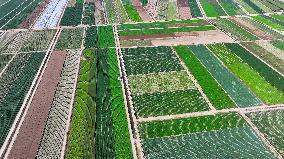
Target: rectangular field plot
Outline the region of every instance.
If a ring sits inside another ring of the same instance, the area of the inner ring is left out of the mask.
[[[284,146],[283,148],[284,142],[284,136],[283,131],[284,133],[284,111],[282,110],[277,110],[273,111],[257,112],[247,114],[252,121],[265,136],[270,142],[277,150],[281,155],[283,158],[284,156]]]
[[[251,33],[262,39],[267,40],[273,40],[280,39],[284,39],[284,36],[280,33],[272,29],[265,25],[259,23],[255,21],[251,18],[247,17],[230,17],[229,19],[233,22],[245,29]]]
[[[142,135],[142,140],[145,157],[154,159],[161,158],[167,158],[170,156],[174,158],[236,158],[236,156],[244,158],[251,158],[255,157],[262,158],[274,158],[274,157],[267,147],[263,144],[261,140],[239,115],[234,113],[223,114],[208,116],[193,117],[186,119],[177,119],[147,123],[143,123],[139,125]]]
[[[252,18],[270,27],[279,31],[284,31],[284,22],[282,22],[278,20],[272,18],[264,15],[260,15],[258,16],[252,16]]]
[[[254,56],[256,55],[251,54],[249,51],[244,48],[239,46],[240,45],[227,45],[228,48],[232,50],[239,50],[235,52],[237,56],[238,56],[243,60],[249,65],[263,77],[264,77],[266,81],[267,81],[273,86],[283,93],[284,91],[284,77],[269,66],[265,63],[259,59]]]
[[[107,158],[133,158],[132,146],[131,144],[129,130],[123,95],[121,82],[119,79],[120,74],[115,49],[97,49],[95,50],[86,50],[83,52],[83,56],[80,68],[80,75],[77,87],[76,93],[74,110],[72,118],[71,129],[69,135],[67,153],[67,158],[100,158],[103,156]]]
[[[81,50],[68,50],[65,58],[63,68],[62,67],[60,78],[56,89],[47,121],[42,138],[41,143],[38,150],[37,155],[38,158],[60,158],[61,152],[63,148],[64,144],[64,139],[66,134],[68,122],[68,117],[71,113],[73,100],[73,93],[74,93],[77,76],[78,67],[80,62],[80,58]]]
[[[56,49],[60,50],[71,49],[77,49],[81,48],[81,45],[83,37],[84,28],[77,28],[73,29],[74,28],[70,29],[63,29],[58,40],[56,44]]]
[[[28,16],[35,8],[41,1],[42,0],[28,0],[24,1],[18,0],[10,0],[8,1],[7,1],[1,5],[0,6],[0,11],[1,9],[0,16],[0,29],[6,29],[17,28]]]
[[[239,49],[230,50],[225,46],[235,45],[239,45],[237,44],[216,44],[214,45],[208,45],[208,47],[225,65],[237,76],[256,94],[259,98],[267,104],[279,104],[284,103],[284,94],[268,82],[245,62],[234,53],[239,51]]]
[[[195,46],[189,46],[190,49],[194,54],[207,69],[211,74],[220,84],[223,88],[233,100],[239,107],[248,107],[262,104],[262,102],[244,86],[242,82],[229,71],[218,58],[214,56],[212,52],[207,49],[204,45],[197,45]]]
[[[263,13],[264,13],[264,11],[256,5],[253,1],[254,0],[236,0],[236,2],[237,2],[248,12],[252,14]]]
[[[204,99],[202,97],[200,93],[197,89],[190,89],[188,90],[181,90],[165,92],[147,93],[137,96],[133,96],[133,98],[132,98],[136,112],[139,117],[160,116],[164,115],[181,114],[185,113],[203,111],[208,110],[208,106]]]
[[[21,52],[38,51],[42,51],[47,50],[56,32],[56,30],[41,30],[37,31],[33,31],[29,38],[27,40],[21,48],[20,50]]]
[[[1,89],[0,98],[0,117],[1,123],[0,140],[0,144],[2,145],[13,123],[15,118],[23,103],[24,99],[30,88],[37,72],[44,57],[46,53],[40,52],[36,53],[30,53],[20,54],[16,55],[12,62],[9,65],[5,71],[0,78],[0,91]]]
[[[147,74],[152,73],[165,72],[174,71],[178,71],[182,70],[182,66],[180,65],[178,60],[177,58],[172,51],[170,47],[151,47],[147,48],[128,48],[122,49],[122,51],[124,58],[126,68],[127,72],[128,75]]]
[[[203,16],[198,5],[196,0],[192,0],[188,1],[190,9],[191,15],[193,18],[199,17],[203,17]]]
[[[254,54],[269,64],[275,69],[281,73],[284,74],[284,57],[283,50],[279,49],[269,42],[265,41],[259,41],[255,42],[242,42],[241,44],[244,46]]]
[[[200,2],[204,11],[206,15],[206,16],[210,17],[225,16],[227,15],[223,9],[219,4],[218,1],[214,0],[200,0]]]
[[[231,21],[227,19],[221,18],[217,18],[219,19],[210,20],[211,23],[221,30],[225,32],[230,35],[230,36],[236,40],[245,41],[258,40],[258,38],[254,35],[248,32],[244,29],[237,25]]]
[[[147,159],[162,159],[170,157],[175,158],[218,158],[222,159],[233,158],[263,158],[270,159],[275,158],[269,150],[260,140],[250,128],[245,127],[245,128],[226,129],[217,131],[198,133],[178,136],[159,138],[149,139],[145,139],[143,143],[144,147],[144,153]]]
[[[282,41],[271,41],[270,43],[277,48],[284,51],[284,42]]]
[[[212,76],[209,71],[208,71],[191,51],[187,46],[177,46],[179,47],[175,47],[175,49],[178,55],[182,60],[185,64],[187,68],[193,75],[198,82],[200,86],[201,86],[203,91],[209,99],[210,101],[216,109],[231,108],[233,108],[235,105],[231,98],[228,95],[222,87]]]
[[[223,7],[227,14],[231,16],[238,15],[242,15],[246,14],[244,12],[238,5],[234,0],[219,0],[220,5]]]
[[[137,95],[148,93],[163,92],[179,90],[184,90],[192,88],[194,88],[194,86],[192,82],[185,71],[178,71],[176,72],[168,72],[139,75],[132,75],[128,76],[132,92],[132,94]]]

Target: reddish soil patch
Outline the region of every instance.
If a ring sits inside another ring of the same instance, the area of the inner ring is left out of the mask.
[[[40,2],[33,12],[18,26],[21,28],[29,28],[34,24],[38,17],[44,10],[48,4],[49,4],[51,0],[42,0],[44,1]]]
[[[145,8],[144,8],[139,0],[132,0],[132,3],[133,5],[137,10],[140,16],[143,20],[144,21],[153,21],[152,17],[146,12]]]
[[[63,66],[64,60],[66,56],[66,52],[54,52],[49,56],[51,56],[44,71],[42,78],[41,78],[37,89],[31,103],[25,116],[22,124],[14,142],[10,152],[7,158],[16,159],[29,159],[36,158],[37,153],[46,123],[53,99],[58,82],[60,78],[61,70]]]
[[[230,17],[229,19],[235,23],[248,31],[253,34],[254,34],[259,37],[265,40],[275,40],[275,38],[269,34],[263,31],[258,29],[254,29],[248,26],[244,23],[243,23],[237,19],[235,18]]]
[[[178,14],[179,19],[188,19],[192,18],[189,5],[188,0],[177,0],[177,4],[178,12],[179,16]]]

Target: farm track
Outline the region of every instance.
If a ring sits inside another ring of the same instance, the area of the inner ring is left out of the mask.
[[[126,98],[126,103],[130,128],[132,132],[130,133],[131,135],[131,139],[132,147],[135,148],[133,152],[135,158],[138,156],[139,159],[144,159],[144,155],[142,146],[140,134],[138,128],[137,118],[136,118],[132,100],[131,98],[131,94],[130,89],[128,83],[125,66],[122,53],[121,51],[119,37],[117,27],[115,24],[113,27],[115,37],[117,53],[119,58],[119,62],[120,72],[122,81],[124,96],[125,100]]]
[[[137,119],[137,121],[138,123],[149,122],[166,120],[177,119],[195,117],[202,116],[213,115],[217,114],[234,112],[241,113],[245,113],[245,114],[253,112],[258,112],[276,110],[284,110],[284,104],[280,104],[276,105],[269,105],[271,106],[265,105],[251,107],[241,108],[237,108],[223,109],[214,111],[214,110],[198,112],[188,113],[183,114],[169,115],[153,117],[141,118]]]

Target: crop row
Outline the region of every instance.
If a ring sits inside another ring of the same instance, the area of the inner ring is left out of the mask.
[[[156,22],[146,23],[148,22],[136,24],[122,24],[118,26],[119,30],[123,30],[138,29],[143,29],[160,28],[164,28],[162,29],[168,28],[172,26],[195,26],[210,25],[209,23],[204,20],[198,19],[194,20],[190,20],[174,21]]]
[[[227,114],[222,114],[206,116],[202,116],[189,118],[177,119],[158,121],[149,122],[140,124],[139,127],[141,131],[142,129],[142,138],[146,139],[147,138],[153,138],[162,137],[192,133],[203,132],[215,130],[219,130],[229,128],[237,128],[244,127],[248,126],[245,121],[241,116],[236,113],[231,113]]]
[[[100,26],[96,29],[98,29],[98,47],[101,48],[115,47],[115,43],[113,30],[112,26]]]
[[[251,18],[243,17],[240,18],[240,19],[245,22],[248,23],[248,24],[254,26],[250,28],[256,30],[260,30],[264,32],[266,33],[264,34],[269,34],[271,36],[276,39],[284,39],[284,36],[280,33],[272,29],[267,26],[260,23],[259,23]]]
[[[96,102],[95,104],[96,96],[96,59],[94,51],[89,50],[85,50],[83,53],[86,60],[81,61],[80,66],[79,78],[78,79],[75,99],[74,103],[69,135],[68,137],[68,141],[66,157],[69,158],[94,158],[94,153],[95,143],[93,139],[95,134],[96,109]]]
[[[176,136],[159,138],[154,138],[143,140],[143,146],[144,154],[145,158],[154,159],[159,159],[168,158],[169,155],[173,158],[192,158],[194,155],[194,158],[236,158],[237,155],[239,159],[240,158],[275,158],[272,153],[259,138],[251,128],[247,127],[243,127],[239,128],[232,128],[219,130],[215,131],[211,131],[199,133],[188,133],[190,134]]]
[[[265,12],[254,3],[253,4],[252,0],[235,0],[242,6],[243,6],[244,9],[248,12],[252,14],[252,13],[256,14],[257,13],[261,13]]]
[[[42,0],[24,1],[13,0],[9,1],[0,7],[1,12],[0,15],[0,28],[4,29],[8,29],[17,28],[24,19],[28,17],[28,16],[35,8],[40,2]]]
[[[119,0],[105,0],[105,5],[107,13],[108,22],[111,23],[119,23],[128,22],[129,20],[129,18],[121,1]]]
[[[223,89],[220,84],[218,84],[208,71],[191,51],[188,47],[184,46],[177,46],[179,47],[175,47],[175,49],[179,57],[180,57],[187,67],[187,68],[193,75],[197,80],[203,91],[209,99],[215,108],[220,109],[225,108],[229,108],[234,107],[235,104],[233,102]]]
[[[219,0],[220,5],[222,6],[228,15],[232,16],[237,15],[241,15],[245,14],[236,2],[232,0]]]
[[[280,31],[284,31],[284,28],[283,23],[282,23],[279,21],[267,16],[263,16],[257,15],[259,16],[252,16],[252,18],[266,25],[271,27],[272,28]]]
[[[197,26],[195,27],[188,27],[174,28],[156,29],[152,29],[138,30],[134,30],[120,31],[119,34],[121,36],[135,36],[133,35],[140,36],[144,35],[159,34],[170,34],[178,32],[186,32],[201,31],[205,31],[214,30],[216,29],[212,26]]]
[[[84,5],[84,9],[82,23],[86,25],[94,25],[95,23],[95,4],[93,3],[85,3]]]
[[[20,50],[21,52],[38,51],[42,51],[47,50],[56,32],[56,30],[39,30],[37,31],[33,31],[30,37],[22,46]]]
[[[252,34],[248,32],[239,26],[227,19],[223,18],[217,18],[219,19],[210,20],[212,24],[216,26],[221,30],[226,32],[236,40],[246,41],[251,40],[258,40],[258,38]]]
[[[85,50],[84,53],[85,60],[81,61],[80,75],[76,95],[76,103],[71,125],[71,132],[69,138],[67,158],[99,158],[103,156],[106,158],[132,158],[132,151],[128,127],[127,116],[125,109],[121,83],[119,79],[119,72],[117,59],[115,49],[101,49],[99,50]]]
[[[72,97],[75,85],[75,80],[77,77],[77,69],[79,65],[80,61],[80,51],[76,50],[68,50],[64,63],[64,66],[61,72],[61,76],[56,89],[53,100],[51,108],[49,113],[48,118],[43,135],[40,146],[38,151],[37,158],[60,158],[61,154],[64,141],[66,133],[68,118],[70,113],[71,104],[73,97]]]
[[[280,41],[272,41],[271,44],[280,49],[284,51],[284,42]]]
[[[126,68],[128,76],[129,75],[133,75],[142,74],[155,73],[162,72],[177,71],[182,70],[182,68],[178,61],[178,60],[173,53],[170,47],[155,47],[151,48],[128,48],[122,49],[123,54]]]
[[[226,14],[222,8],[219,4],[218,1],[214,0],[209,0],[211,1],[205,0],[200,0],[200,2],[204,11],[206,15],[206,16],[210,17],[225,16]]]
[[[269,111],[250,113],[248,115],[249,117],[252,121],[265,136],[270,142],[277,150],[281,155],[283,158],[284,154],[284,149],[282,146],[284,142],[284,136],[283,131],[284,133],[284,126],[283,128],[284,122],[284,111],[278,110],[276,111]]]
[[[113,47],[115,46],[115,42],[114,37],[113,30],[112,26],[92,26],[88,28],[87,28],[86,32],[85,43],[85,47],[88,48],[104,48]]]
[[[37,72],[44,57],[45,53],[41,52],[37,52],[39,53],[34,53],[18,54],[8,66],[7,68],[0,78],[0,86],[1,90],[0,97],[0,107],[1,105],[0,112],[1,123],[0,136],[0,144],[2,145],[13,123],[15,118],[23,103],[25,97],[28,92]]]
[[[211,74],[218,82],[228,94],[239,107],[247,107],[251,106],[260,105],[261,101],[244,86],[241,81],[232,74],[223,64],[218,58],[214,56],[210,50],[203,45],[197,45],[195,46],[189,46],[190,49],[193,53],[207,69]]]
[[[267,65],[244,48],[243,47],[239,47],[239,45],[227,45],[227,47],[231,50],[239,50],[234,53],[241,58],[245,62],[249,65],[263,77],[264,77],[266,81],[267,81],[276,88],[283,93],[284,91],[284,77]]]
[[[79,49],[81,46],[81,42],[83,38],[83,34],[84,30],[83,28],[77,28],[73,29],[73,28],[70,29],[66,28],[61,31],[60,36],[56,44],[56,49],[60,50],[71,49]]]
[[[241,48],[241,46],[237,44],[216,44],[214,45],[210,45],[208,46],[211,51],[236,75],[256,94],[259,98],[267,104],[279,104],[284,102],[284,94],[280,91],[278,90],[274,87],[261,76],[258,73],[239,57],[234,53],[239,52],[240,52]],[[228,49],[228,47],[234,48],[232,49]]]
[[[76,0],[76,2],[74,6],[71,6],[66,8],[63,16],[61,20],[60,25],[65,26],[76,26],[81,24],[82,17],[83,11],[83,1],[79,0]]]
[[[166,158],[169,156],[176,158],[190,158],[194,156],[194,158],[225,158],[233,158],[236,156],[243,158],[249,158],[253,157],[262,158],[274,158],[273,154],[269,151],[268,147],[264,144],[241,116],[236,113],[226,113],[224,114],[219,114],[207,116],[203,116],[180,119],[157,121],[146,123],[142,123],[138,126],[142,134],[142,140],[145,158],[155,159]]]
[[[244,46],[254,54],[269,64],[275,69],[279,71],[280,73],[284,74],[284,64],[283,62],[284,58],[282,54],[283,54],[283,50],[279,49],[268,42],[262,41],[260,42],[242,42],[241,44]]]
[[[194,18],[199,17],[203,17],[201,12],[199,8],[196,0],[190,0],[188,1],[191,13],[191,16]]]

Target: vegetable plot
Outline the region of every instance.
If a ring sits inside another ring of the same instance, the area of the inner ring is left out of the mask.
[[[227,14],[231,16],[238,15],[243,15],[245,14],[236,2],[232,0],[219,0],[220,5],[223,7]]]
[[[219,19],[210,20],[212,24],[216,26],[221,30],[225,32],[230,35],[230,36],[236,40],[245,41],[249,41],[258,40],[258,38],[252,34],[248,32],[234,23],[227,19],[221,18],[217,18]]]
[[[284,103],[284,94],[276,88],[274,87],[261,76],[246,63],[234,53],[239,51],[239,49],[230,50],[225,46],[236,45],[236,48],[238,44],[216,44],[214,45],[210,45],[208,46],[213,53],[220,59],[224,62],[224,64],[244,82],[259,98],[267,104],[277,104]]]
[[[2,145],[14,121],[16,116],[21,108],[25,97],[28,92],[43,59],[46,54],[42,52],[37,52],[39,53],[34,53],[18,54],[9,65],[5,71],[0,78],[0,87],[1,91],[0,96],[0,118],[1,122],[0,137],[0,144]]]
[[[223,65],[205,46],[201,45],[196,45],[198,46],[189,46],[189,47],[194,54],[207,69],[211,74],[219,83],[228,94],[239,107],[248,107],[253,106],[260,105],[263,103],[255,96],[243,85],[239,79],[238,79]]]
[[[197,80],[203,91],[209,99],[210,101],[216,109],[231,108],[233,108],[235,105],[228,95],[221,86],[211,75],[198,59],[197,59],[188,47],[184,46],[177,46],[179,47],[175,47],[176,52],[185,64],[187,68],[193,75]]]
[[[226,16],[226,14],[223,9],[219,4],[218,1],[214,0],[200,0],[200,2],[204,11],[206,15],[206,16],[210,17],[225,16]]]
[[[60,36],[56,44],[56,49],[60,50],[71,49],[77,49],[81,48],[81,45],[83,37],[84,28],[66,28],[61,31]]]
[[[123,54],[125,62],[125,65],[127,72],[128,75],[136,75],[141,74],[156,73],[163,72],[178,71],[182,70],[182,66],[179,63],[177,58],[173,53],[170,47],[151,47],[149,48],[126,48],[122,49]]]
[[[83,1],[79,0],[76,0],[76,1],[75,5],[71,7],[67,7],[65,10],[64,14],[61,20],[60,25],[65,26],[76,26],[81,24],[82,17],[83,11]]]
[[[270,142],[277,150],[281,155],[283,158],[284,154],[284,149],[282,145],[284,144],[284,133],[283,135],[284,129],[284,111],[278,110],[274,111],[269,111],[250,113],[248,115],[249,117],[252,121],[265,136]]]
[[[144,154],[146,158],[166,158],[169,156],[176,158],[189,158],[193,156],[197,158],[234,158],[235,156],[239,156],[243,158],[249,158],[252,156],[256,156],[260,158],[274,158],[273,154],[268,149],[250,127],[246,124],[245,120],[235,113],[230,113],[226,114],[220,114],[209,116],[202,116],[183,119],[166,120],[140,124],[139,127],[142,133],[142,140],[144,148]]]

